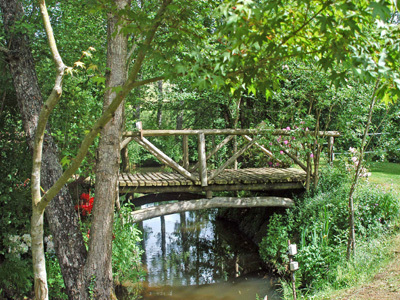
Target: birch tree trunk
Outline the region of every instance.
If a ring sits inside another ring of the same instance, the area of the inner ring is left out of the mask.
[[[57,49],[44,0],[38,0],[43,19],[50,49],[57,69],[56,80],[52,91],[45,103],[42,103],[39,88],[31,92],[32,87],[29,78],[35,78],[32,56],[25,56],[26,52],[22,51],[24,57],[29,59],[18,62],[21,49],[28,49],[27,37],[11,30],[18,17],[24,13],[21,4],[18,0],[0,0],[5,30],[13,38],[17,37],[16,41],[9,41],[7,49],[1,48],[8,56],[10,61],[16,59],[16,65],[22,69],[15,69],[14,77],[20,80],[21,87],[20,92],[25,101],[21,101],[21,111],[27,113],[25,128],[28,137],[33,149],[33,160],[31,184],[32,188],[32,205],[33,209],[31,226],[32,244],[32,251],[34,270],[36,299],[48,299],[48,293],[43,242],[43,217],[45,208],[49,206],[52,200],[60,195],[60,199],[55,208],[66,210],[64,214],[55,213],[54,228],[58,228],[62,233],[55,246],[71,251],[59,257],[64,277],[64,270],[71,281],[65,279],[67,287],[73,288],[68,298],[83,300],[88,298],[88,286],[94,284],[93,290],[95,299],[112,299],[110,288],[112,289],[111,253],[112,222],[114,202],[115,198],[108,198],[112,201],[100,200],[93,214],[99,213],[99,217],[95,218],[90,247],[90,255],[84,267],[86,250],[83,244],[82,237],[77,228],[71,201],[64,201],[67,194],[61,192],[67,181],[78,169],[95,137],[104,129],[109,121],[114,118],[114,126],[119,127],[116,121],[122,117],[116,116],[116,111],[124,99],[133,88],[160,80],[160,77],[137,81],[137,75],[147,54],[147,50],[154,38],[168,6],[173,0],[164,0],[155,17],[155,21],[146,32],[143,48],[139,50],[127,80],[122,80],[117,84],[116,78],[108,74],[107,85],[111,88],[113,81],[117,85],[125,84],[116,92],[108,88],[105,98],[104,111],[83,140],[77,154],[65,172],[58,177],[59,166],[47,172],[54,183],[49,183],[49,188],[41,195],[42,182],[41,171],[57,162],[57,152],[51,148],[53,144],[49,136],[45,135],[48,118],[61,96],[64,71],[66,67],[63,63]],[[113,167],[115,162],[107,150],[108,142],[114,143],[113,137],[109,136],[107,132],[102,138],[105,154],[100,160],[111,159]],[[103,167],[98,168],[98,173],[106,178],[108,170]],[[54,157],[46,163],[46,153],[47,147]],[[126,57],[114,62],[125,67]],[[115,3],[123,7],[127,0],[119,0]],[[25,73],[25,69],[29,69],[27,78],[18,76]],[[118,139],[117,164],[119,157],[119,137],[114,138]],[[118,169],[111,172],[115,178],[118,174]],[[120,38],[110,36],[108,40]],[[116,195],[115,189],[109,193]],[[110,24],[116,25],[114,19]],[[15,67],[10,63],[10,69]],[[126,77],[126,71],[121,76]],[[105,228],[100,227],[105,222]],[[115,49],[109,46],[110,51]],[[35,100],[31,102],[26,99]]]
[[[37,78],[32,54],[29,45],[29,38],[20,31],[13,31],[14,23],[22,18],[24,14],[21,2],[16,0],[0,0],[0,6],[2,13],[4,27],[7,37],[8,50],[7,55],[8,65],[12,78],[17,97],[17,102],[22,118],[24,129],[30,150],[33,151],[35,134],[43,101]],[[77,299],[80,285],[79,274],[86,257],[86,249],[79,228],[77,216],[74,210],[72,198],[65,186],[48,205],[46,215],[53,238],[67,293],[70,299]],[[44,144],[41,164],[40,181],[41,186],[47,191],[62,174],[62,169],[58,157],[57,149],[50,134],[46,134],[44,138]],[[43,227],[43,215],[37,215],[32,223]],[[44,258],[43,243],[39,237],[36,242],[40,249],[40,255]],[[41,294],[48,294],[45,287]],[[46,131],[50,133],[50,129],[47,125]],[[45,277],[45,268],[41,272]],[[40,264],[44,265],[44,259]]]
[[[102,299],[106,300],[115,298],[113,288],[112,267],[111,262],[113,221],[115,201],[118,196],[118,182],[120,151],[120,143],[122,135],[123,115],[123,103],[115,112],[112,119],[102,128],[98,152],[98,159],[96,167],[95,196],[95,200],[93,210],[92,224],[90,229],[89,252],[84,273],[86,288],[90,285],[95,295],[95,299]],[[109,71],[106,75],[106,92],[104,97],[103,112],[107,109],[110,104],[115,98],[116,94],[113,90],[114,87],[122,86],[125,82],[127,78],[127,68],[126,59],[128,51],[127,42],[128,42],[127,35],[119,32],[120,28],[117,24],[119,20],[118,16],[110,13],[108,16],[108,37],[107,60],[107,68]],[[131,2],[128,0],[115,0],[114,2],[118,10],[124,9]]]

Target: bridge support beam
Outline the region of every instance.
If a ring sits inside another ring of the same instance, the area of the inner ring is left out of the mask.
[[[146,208],[135,211],[130,214],[128,222],[136,223],[145,220],[161,216],[188,211],[192,211],[213,208],[217,208],[221,207],[232,208],[261,207],[289,207],[294,205],[294,201],[290,198],[278,197],[274,197],[248,197],[244,198],[232,197],[217,197],[210,199],[202,199],[178,202],[176,203],[172,203]]]

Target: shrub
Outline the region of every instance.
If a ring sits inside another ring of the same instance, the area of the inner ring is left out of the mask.
[[[308,291],[313,291],[321,287],[328,282],[336,282],[340,272],[348,263],[346,259],[346,250],[348,231],[348,198],[351,179],[343,167],[328,167],[321,170],[321,178],[317,187],[301,199],[296,199],[296,207],[287,210],[285,215],[276,214],[271,218],[268,227],[268,232],[260,244],[260,254],[263,259],[270,263],[274,264],[275,268],[281,271],[285,270],[287,263],[286,252],[288,239],[298,244],[298,254],[296,258],[300,267],[296,274],[300,281],[300,286]],[[400,201],[394,194],[382,189],[373,186],[365,180],[361,180],[355,194],[356,216],[356,227],[357,243],[362,245],[371,240],[389,232],[399,220],[399,213]],[[358,268],[356,262],[353,262],[353,268]],[[342,285],[344,281],[336,284]]]
[[[48,283],[49,292],[52,299],[68,299],[68,298],[65,292],[65,287],[59,263],[57,258],[54,252],[46,252],[46,267]]]
[[[0,299],[23,299],[25,295],[30,295],[32,291],[33,274],[32,271],[32,264],[30,259],[22,259],[16,255],[6,255],[5,261],[0,264],[0,280],[1,284],[0,293]]]
[[[139,248],[139,243],[141,240],[141,233],[135,224],[125,221],[132,210],[129,206],[122,206],[120,213],[115,215],[114,228],[114,236],[112,252],[112,264],[114,281],[118,285],[124,286],[128,291],[130,300],[137,296],[140,291],[139,285],[137,283],[144,278],[145,274],[141,264],[141,254],[144,252]]]
[[[277,270],[281,272],[285,270],[285,264],[288,262],[286,252],[289,237],[288,218],[282,215],[278,214],[274,214],[270,219],[269,228],[267,235],[262,240],[260,244],[260,254],[262,259],[267,262],[274,265],[277,269]]]

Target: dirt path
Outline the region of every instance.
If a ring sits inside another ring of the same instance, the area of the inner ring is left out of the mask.
[[[330,299],[355,300],[362,300],[366,299],[371,300],[400,300],[400,234],[393,238],[393,257],[390,262],[385,268],[375,275],[372,281],[361,286],[342,291],[332,298]]]

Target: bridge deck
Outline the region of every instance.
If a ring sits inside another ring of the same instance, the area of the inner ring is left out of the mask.
[[[192,181],[177,173],[154,172],[144,173],[121,173],[119,179],[119,183],[120,193],[151,193],[174,192],[191,192],[214,191],[260,190],[303,189],[306,178],[306,173],[302,170],[291,168],[284,169],[282,168],[251,168],[238,170],[228,169],[225,170],[212,180],[209,180],[207,186],[201,186],[201,180]],[[209,170],[209,175],[213,172]],[[200,177],[195,172],[195,176]]]

